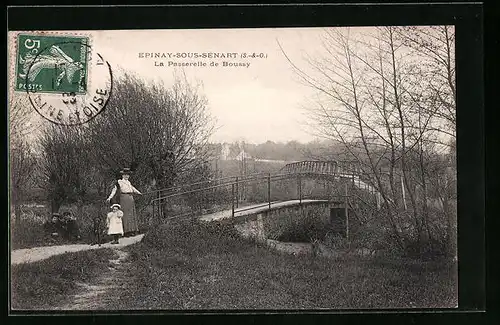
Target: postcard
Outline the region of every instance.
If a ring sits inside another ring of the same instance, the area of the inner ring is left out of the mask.
[[[458,304],[455,26],[436,25],[432,26],[396,26],[197,29],[12,31],[8,32],[11,304],[12,310],[291,310],[321,310],[457,308]]]

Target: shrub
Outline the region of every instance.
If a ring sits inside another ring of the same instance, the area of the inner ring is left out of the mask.
[[[303,218],[289,226],[287,228],[278,238],[279,241],[288,242],[312,242],[316,240],[323,240],[329,231],[328,225],[316,219],[314,215],[305,215]]]
[[[73,243],[63,238],[53,238],[50,234],[46,234],[44,230],[44,223],[50,219],[51,215],[48,207],[42,206],[25,206],[22,211],[21,223],[17,224],[13,221],[10,228],[11,232],[11,248],[16,249],[40,246],[58,245],[62,244]],[[74,205],[61,206],[60,213],[69,212],[75,216],[81,238],[81,242],[91,243],[94,238],[94,220],[99,219],[104,222],[105,218],[104,209],[96,204],[83,206],[80,210]]]
[[[12,223],[10,228],[11,244],[11,249],[17,249],[36,246],[42,246],[47,245],[51,241],[45,236],[43,228],[43,223],[34,218],[26,218],[24,215],[24,219],[20,224]]]
[[[211,252],[217,252],[230,250],[237,247],[247,246],[251,244],[242,240],[235,229],[231,226],[215,222],[205,223],[194,222],[189,219],[184,221],[170,221],[149,231],[142,240],[142,244],[149,247],[170,252],[183,252],[191,256],[197,256],[207,254]]]

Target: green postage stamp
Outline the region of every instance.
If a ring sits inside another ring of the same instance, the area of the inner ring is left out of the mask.
[[[16,69],[16,91],[27,91],[41,93],[68,93],[83,94],[87,91],[89,51],[89,38],[80,36],[40,35],[19,34],[17,38]]]
[[[42,31],[14,32],[9,39],[10,46],[15,49],[9,57],[11,64],[9,79],[14,96],[26,98],[37,112],[43,117],[51,122],[61,125],[78,125],[86,123],[94,118],[104,110],[112,93],[112,73],[111,66],[101,53],[92,47],[92,33],[82,33]]]

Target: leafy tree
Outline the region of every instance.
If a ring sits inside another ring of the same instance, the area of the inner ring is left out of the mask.
[[[108,179],[113,178],[115,172],[123,167],[132,166],[135,182],[141,187],[161,189],[173,186],[187,173],[199,166],[212,155],[208,140],[214,129],[214,122],[208,112],[205,98],[196,87],[191,86],[185,79],[178,78],[169,89],[162,84],[144,80],[126,72],[114,84],[113,96],[110,100],[106,109],[101,115],[90,122],[86,133],[93,145],[91,152],[97,165],[101,165]]]
[[[40,139],[40,145],[42,152],[39,167],[41,171],[42,183],[48,194],[48,198],[51,203],[51,212],[58,212],[63,203],[68,203],[75,202],[81,207],[86,199],[89,186],[86,182],[89,168],[89,162],[83,134],[83,129],[79,127],[64,126],[56,125],[48,125],[42,132]]]

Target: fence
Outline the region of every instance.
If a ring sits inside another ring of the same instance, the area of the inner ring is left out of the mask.
[[[228,177],[210,180],[158,190],[147,193],[152,196],[151,203],[154,220],[185,218],[223,211],[230,211],[232,217],[236,213],[259,207],[271,206],[273,202],[292,200],[298,200],[300,204],[305,199],[340,200],[344,200],[347,196],[347,187],[341,184],[348,184],[345,180],[326,177],[316,180],[312,179],[309,172],[297,173],[280,173],[276,174],[264,173],[251,174],[243,177]],[[323,187],[317,186],[317,182],[323,182]]]

